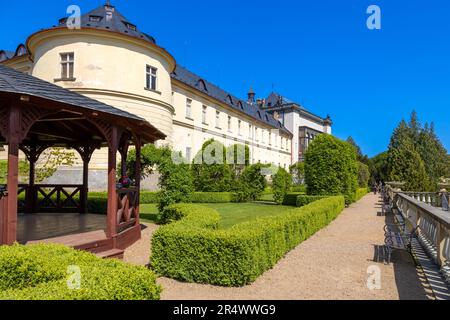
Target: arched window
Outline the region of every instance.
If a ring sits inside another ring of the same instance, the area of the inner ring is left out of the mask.
[[[26,54],[27,53],[27,49],[26,49],[25,45],[21,44],[17,47],[15,54],[15,56],[22,56]]]

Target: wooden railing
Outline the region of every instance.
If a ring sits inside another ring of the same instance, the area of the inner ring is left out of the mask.
[[[83,185],[63,185],[42,184],[33,186],[25,185],[19,185],[18,197],[19,196],[18,204],[20,212],[31,213],[42,212],[49,213],[58,212],[56,213],[76,212],[80,212],[81,208],[81,203],[80,198],[82,197]],[[25,194],[25,197],[20,195]]]
[[[117,190],[118,209],[117,214],[117,223],[118,233],[122,232],[137,225],[139,222],[139,215],[138,211],[139,205],[139,189],[135,187],[130,188]]]
[[[434,207],[430,204],[434,201],[427,196],[420,196],[420,201],[413,197],[416,193],[404,192],[400,190],[395,190],[388,186],[385,191],[385,195],[386,199],[394,209],[398,209],[408,222],[411,228],[419,227],[419,240],[424,248],[432,259],[439,265],[444,274],[448,275],[450,268],[450,213],[441,207]],[[445,199],[448,200],[447,195],[445,195]]]

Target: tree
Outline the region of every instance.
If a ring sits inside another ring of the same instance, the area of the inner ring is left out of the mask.
[[[388,152],[386,151],[384,152],[379,154],[371,159],[370,160],[369,166],[371,179],[371,183],[387,182],[389,180],[388,175],[388,165],[389,167],[388,160]]]
[[[241,202],[254,201],[258,199],[267,186],[267,182],[266,178],[263,174],[264,169],[268,167],[267,165],[263,165],[258,163],[250,166],[245,169],[237,181],[234,182],[232,189],[236,197],[236,201]]]
[[[305,178],[307,186],[307,191],[309,195],[344,195],[346,199],[346,204],[353,202],[358,184],[358,172],[357,157],[355,148],[351,145],[330,135],[320,135],[312,142],[307,151],[305,157]]]
[[[293,177],[293,180],[295,185],[299,185],[304,184],[305,176],[305,166],[304,162],[297,162],[297,163],[291,166],[290,168],[290,172]]]
[[[245,168],[250,165],[250,149],[248,145],[235,144],[227,148],[227,161],[235,177],[239,177]]]
[[[409,191],[427,191],[430,187],[429,179],[426,172],[425,164],[416,148],[413,138],[415,135],[405,121],[402,121],[394,131],[389,147],[388,154],[388,176],[389,180],[396,181],[405,182],[404,188]]]
[[[276,173],[273,177],[272,183],[272,187],[274,195],[274,199],[276,203],[281,205],[283,202],[287,193],[289,192],[292,186],[292,175],[287,172],[284,168],[279,168]]]
[[[360,188],[367,188],[370,179],[370,175],[369,166],[361,162],[358,162],[358,183]]]
[[[347,140],[347,142],[353,146],[356,150],[357,155],[357,159],[358,161],[368,165],[369,163],[369,159],[367,155],[364,155],[361,148],[356,142],[353,138],[354,137],[349,136]]]
[[[231,168],[227,163],[226,156],[227,158],[227,151],[224,145],[212,139],[207,141],[203,144],[202,148],[196,156],[193,162],[192,169],[192,174],[194,178],[194,186],[196,191],[201,192],[225,192],[230,191],[233,180]]]

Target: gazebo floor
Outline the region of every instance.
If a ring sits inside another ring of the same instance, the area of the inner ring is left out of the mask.
[[[56,241],[49,241],[70,245],[70,241],[67,239],[85,238],[86,241],[93,237],[80,236],[86,233],[90,234],[94,233],[97,238],[101,235],[100,240],[107,239],[104,231],[106,224],[106,216],[102,215],[87,214],[83,215],[77,214],[68,214],[56,213],[54,214],[20,214],[18,218],[18,233],[17,238],[19,243],[26,244],[40,242],[49,242],[47,239],[65,240],[62,242]],[[69,243],[64,243],[68,241]]]

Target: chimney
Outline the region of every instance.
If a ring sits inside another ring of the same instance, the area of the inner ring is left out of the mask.
[[[248,102],[249,104],[253,104],[255,103],[255,99],[256,95],[252,87],[251,87],[248,93]]]
[[[113,15],[115,11],[115,7],[110,4],[110,1],[107,1],[106,5],[105,3],[106,17],[106,21],[111,21],[113,19]]]

